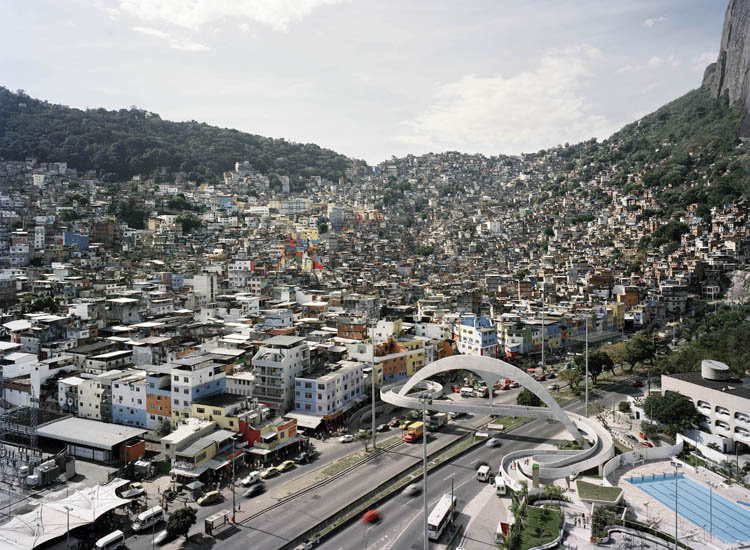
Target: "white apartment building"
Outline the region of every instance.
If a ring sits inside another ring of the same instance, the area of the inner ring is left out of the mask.
[[[253,394],[255,383],[255,376],[250,372],[241,372],[226,376],[226,393],[250,397],[254,395]]]
[[[263,341],[262,346],[253,358],[252,363],[254,368],[255,382],[255,392],[254,397],[261,403],[281,414],[291,410],[294,404],[294,379],[310,371],[310,355],[307,343],[303,338],[294,336],[277,336]]]
[[[112,382],[112,422],[119,424],[147,428],[146,415],[146,373],[142,371],[138,371],[118,379]]]
[[[78,417],[85,418],[107,422],[111,422],[112,418],[112,385],[113,381],[128,376],[135,371],[120,371],[116,370],[98,374],[81,373],[80,378],[84,379],[78,386]]]
[[[117,369],[122,369],[130,367],[133,363],[132,357],[133,353],[132,350],[118,350],[86,358],[83,367],[83,371],[89,373],[98,374]]]
[[[180,359],[171,363],[171,412],[173,422],[189,417],[193,400],[198,398],[205,397],[226,391],[226,374],[221,365],[214,362],[210,356],[201,354]]]
[[[300,376],[295,379],[294,390],[294,411],[300,413],[321,416],[331,416],[347,410],[356,400],[363,397],[364,388],[363,363],[352,361],[341,361],[329,367],[317,376],[313,375],[309,377]]]
[[[58,380],[58,407],[61,412],[76,414],[78,413],[78,404],[79,386],[84,380],[77,376],[71,376]]]

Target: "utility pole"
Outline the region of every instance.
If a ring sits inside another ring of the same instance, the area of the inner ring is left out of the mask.
[[[542,298],[542,353],[541,357],[542,361],[542,371],[544,371],[545,365],[545,295],[544,286],[542,286],[542,292],[541,290]]]
[[[675,536],[674,534],[675,541],[674,546],[675,550],[678,550],[678,479],[677,470],[679,464],[675,463],[675,470],[674,474],[675,480],[675,498],[674,502],[675,514]]]
[[[235,522],[235,469],[235,439],[233,435],[232,440],[231,468],[232,472],[231,486],[232,498],[232,522]]]
[[[589,405],[589,383],[588,360],[588,331],[589,333],[588,324],[588,314],[586,314],[585,321],[585,416],[588,417]]]
[[[378,322],[374,321],[372,329],[371,342],[372,349],[371,358],[371,375],[372,397],[371,422],[371,430],[373,453],[376,449],[376,428],[375,424],[376,420],[376,410],[375,406],[376,398],[376,390],[375,392],[376,380],[375,363],[374,359],[375,355],[375,344],[374,340],[375,328]]]
[[[66,510],[66,521],[67,525],[66,532],[66,550],[70,550],[70,530],[69,517],[70,511],[74,509],[66,505],[64,505],[64,509]]]
[[[423,491],[424,535],[424,550],[429,550],[428,525],[428,504],[427,481],[427,434],[425,429],[426,423],[426,416],[427,396],[422,396],[423,413],[422,417],[423,425]]]

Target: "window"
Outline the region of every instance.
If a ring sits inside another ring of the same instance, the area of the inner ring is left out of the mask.
[[[317,395],[317,399],[320,400],[322,400],[322,394],[318,393]]]
[[[175,405],[179,405],[180,403],[179,399],[175,399],[174,402]]]
[[[229,421],[229,426],[234,426],[234,421],[232,420]]]
[[[311,410],[311,405],[309,404],[305,404],[305,410]]]
[[[198,407],[196,410],[197,413],[201,414],[205,413],[205,409],[201,407]]]
[[[189,392],[188,388],[184,388],[183,391],[184,394],[188,394]]]
[[[175,375],[174,377],[173,375],[173,380],[178,382],[179,380],[179,376]]]
[[[137,403],[140,404],[142,404],[142,400],[141,399],[137,399]]]

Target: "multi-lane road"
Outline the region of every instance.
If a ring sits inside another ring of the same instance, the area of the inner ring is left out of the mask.
[[[266,493],[252,499],[236,498],[242,507],[237,516],[237,525],[226,528],[217,534],[214,546],[223,550],[275,550],[322,522],[337,510],[378,486],[383,481],[421,462],[422,446],[403,443],[342,475],[291,498],[290,487],[302,488],[305,484],[301,477],[314,475],[313,471],[355,449],[346,445],[334,446],[314,464],[297,467],[295,471],[264,482]],[[512,433],[504,435],[504,444],[498,448],[488,448],[482,445],[444,465],[427,478],[430,510],[442,493],[449,492],[452,480],[459,503],[471,501],[485,485],[474,480],[477,464],[487,461],[495,472],[502,455],[513,450],[535,447],[562,433],[562,426],[555,422],[539,420],[529,423]],[[422,548],[421,498],[396,495],[381,506],[382,519],[376,526],[366,526],[358,522],[348,525],[322,544],[321,548],[333,550],[363,548],[375,550]],[[435,437],[429,439],[428,453],[484,423],[488,419],[475,417],[458,423],[452,423]],[[199,509],[199,520],[192,533],[203,533],[203,518],[222,509],[231,508],[231,500],[223,503]],[[129,550],[151,549],[151,535],[147,534],[129,536],[127,541]],[[633,389],[624,383],[614,392],[602,392],[592,397],[611,403],[613,394],[631,393]],[[583,403],[576,402],[565,408],[574,412],[583,413]],[[496,400],[514,400],[514,393],[503,392]],[[394,437],[392,432],[384,437]]]

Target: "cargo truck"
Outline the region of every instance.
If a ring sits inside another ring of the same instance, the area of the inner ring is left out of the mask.
[[[410,424],[407,428],[403,433],[403,437],[404,441],[409,442],[413,442],[417,441],[423,437],[424,433],[424,424],[421,422],[415,422]]]
[[[427,427],[429,431],[436,431],[448,423],[448,414],[443,412],[439,413],[433,414],[428,417]]]

